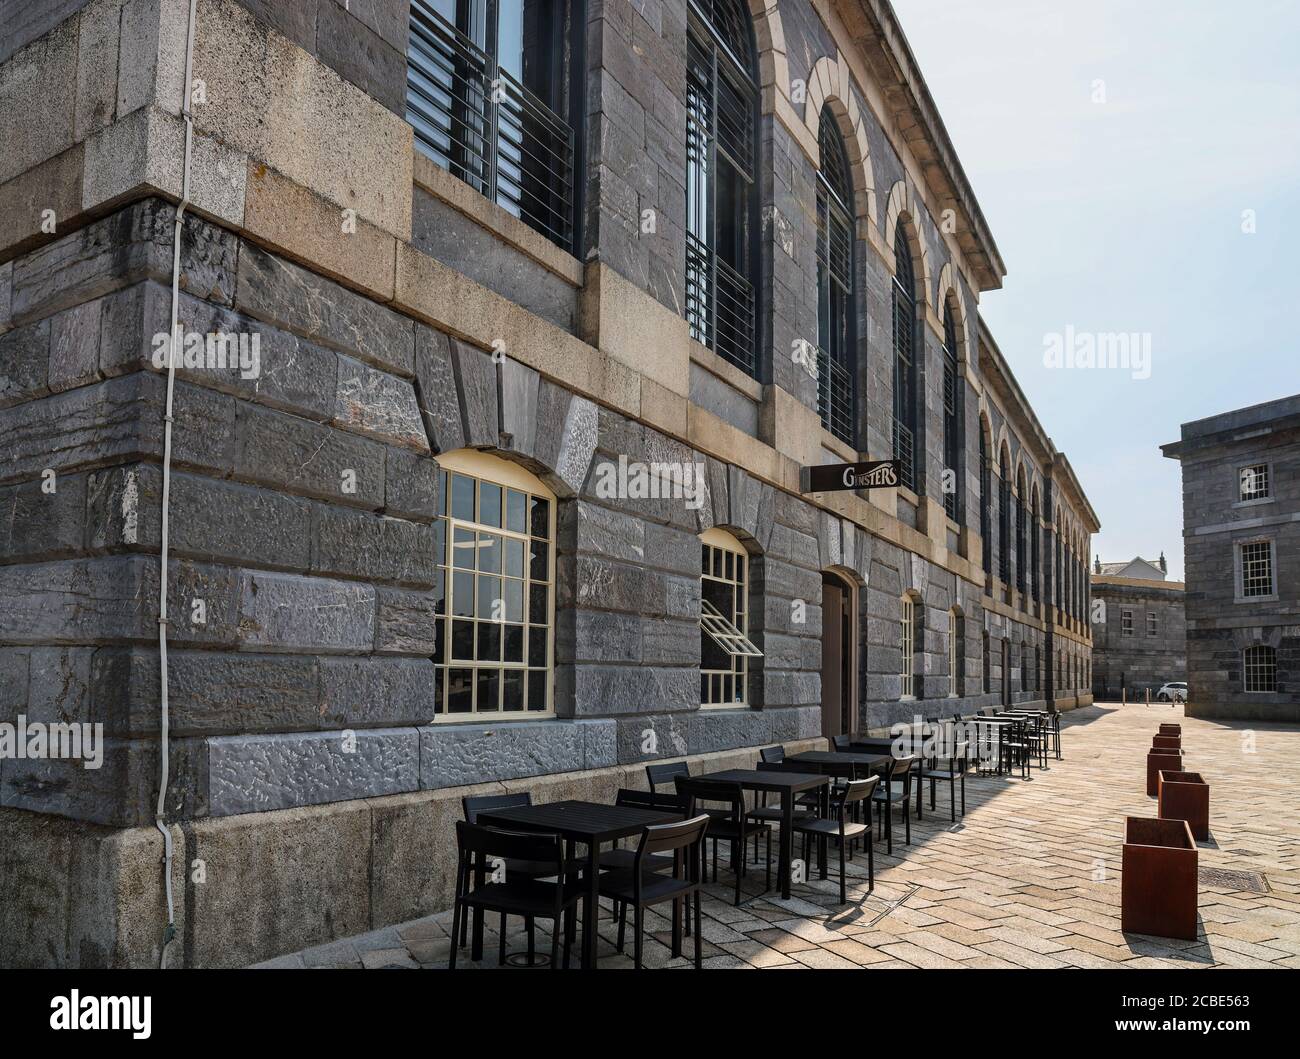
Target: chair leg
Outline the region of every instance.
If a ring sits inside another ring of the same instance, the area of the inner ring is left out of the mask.
[[[454,903],[452,938],[452,944],[449,951],[449,970],[455,970],[458,950],[459,946],[456,943],[456,937],[459,928],[464,926],[464,916],[461,902],[458,898]],[[464,945],[464,940],[459,944]]]
[[[570,905],[565,913],[563,953],[563,969],[569,969],[575,922],[574,913],[574,906]],[[559,931],[560,925],[556,924],[555,930]]]
[[[634,965],[637,970],[642,969],[642,955],[643,941],[642,937],[643,925],[643,908],[637,904],[634,909]]]
[[[507,917],[505,913],[501,913],[499,920],[499,965],[504,967],[506,955],[506,943]]]
[[[905,838],[906,844],[910,846],[910,816],[907,811],[906,803],[904,803],[905,833]]]
[[[770,828],[768,829],[766,839],[765,868],[765,892],[771,889],[771,851],[772,833]]]
[[[839,842],[840,893],[840,904],[847,904],[846,873],[846,852],[845,848],[846,842],[842,833]]]
[[[868,892],[872,892],[874,888],[874,843],[868,840],[867,845],[868,868],[869,882]],[[866,832],[868,839],[870,838],[870,829]]]
[[[694,926],[694,965],[697,970],[702,969],[702,937],[700,927],[700,903],[697,893],[693,902]]]
[[[553,922],[551,932],[552,936],[550,962],[550,966],[552,970],[559,969],[559,961],[561,937],[563,930],[563,917]],[[567,959],[564,964],[567,968]]]
[[[961,799],[961,813],[964,818],[966,811],[965,788],[965,773],[964,769],[960,776]]]
[[[677,958],[682,955],[681,949],[682,935],[682,903],[680,898],[675,898],[672,902],[672,955]]]
[[[885,827],[887,846],[887,853],[892,856],[892,801],[886,802],[886,820]],[[904,812],[906,818],[906,806]]]
[[[950,779],[950,818],[954,823],[956,820],[956,779],[954,777]],[[964,791],[964,778],[963,780],[963,793]]]

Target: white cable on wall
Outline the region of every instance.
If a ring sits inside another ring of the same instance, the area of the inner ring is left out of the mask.
[[[189,200],[193,126],[190,99],[197,0],[190,0],[189,7],[182,98],[182,115],[185,125],[181,197],[175,213],[171,287],[170,338],[164,423],[164,441],[162,479],[158,632],[160,660],[160,726],[159,753],[160,769],[155,822],[164,839],[163,868],[167,907],[167,923],[160,948],[159,967],[165,966],[167,947],[175,935],[174,900],[172,886],[172,865],[173,847],[171,835],[164,822],[166,796],[169,779],[168,617],[169,506],[173,418],[173,403],[176,367],[181,351],[179,329],[179,285],[183,216]]]

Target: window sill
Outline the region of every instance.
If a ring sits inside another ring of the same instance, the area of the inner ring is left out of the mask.
[[[576,288],[582,288],[584,273],[582,262],[534,230],[521,220],[439,166],[413,145],[413,183],[448,206],[472,220],[509,245]]]
[[[693,338],[689,340],[690,360],[734,389],[756,402],[762,402],[762,384]]]
[[[699,709],[709,711],[729,711],[746,710],[751,708],[749,704],[745,703],[709,704],[701,703]]]
[[[560,719],[554,711],[536,712],[516,715],[499,713],[495,714],[441,715],[428,722],[428,726],[480,725],[495,724],[514,724],[532,721]]]
[[[1240,596],[1234,598],[1234,604],[1274,603],[1278,602],[1280,598],[1277,593],[1267,595],[1253,596],[1248,597]]]

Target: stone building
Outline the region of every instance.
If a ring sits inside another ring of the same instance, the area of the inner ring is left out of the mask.
[[[1006,703],[1089,703],[1088,558],[1098,519],[978,315],[979,294],[1002,285],[1003,262],[888,2],[617,0],[521,6],[522,17],[489,26],[442,0],[197,0],[192,25],[188,0],[47,0],[22,6],[0,32],[0,511],[0,721],[104,725],[103,767],[53,757],[0,760],[0,964],[155,964],[170,917],[168,965],[239,964],[431,912],[450,903],[453,823],[467,789],[611,799],[619,785],[643,785],[646,760],[687,757],[695,769],[754,761],[756,747]],[[897,457],[899,487],[803,495],[799,472],[809,465]]]
[[[1092,692],[1098,700],[1117,701],[1127,692],[1128,700],[1141,699],[1149,689],[1154,699],[1161,686],[1170,681],[1186,681],[1186,638],[1183,583],[1167,581],[1167,564],[1163,552],[1154,562],[1137,557],[1127,562],[1104,563],[1096,557],[1091,575],[1093,652]]]
[[[1180,440],[1161,447],[1165,456],[1180,461],[1183,487],[1189,715],[1281,721],[1300,721],[1300,394],[1183,424]]]

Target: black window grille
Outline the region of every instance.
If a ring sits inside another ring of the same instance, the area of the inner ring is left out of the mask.
[[[568,120],[570,7],[569,3],[499,3],[495,0],[412,0],[408,54],[407,113],[419,149],[436,163],[564,249],[574,252],[576,205],[575,159],[576,135]]]
[[[1035,601],[1039,601],[1041,588],[1040,584],[1041,578],[1040,560],[1041,532],[1039,525],[1039,516],[1037,494],[1035,490],[1034,499],[1029,529],[1031,544],[1030,592],[1032,597]]]
[[[998,569],[1000,579],[1005,583],[1009,583],[1010,573],[1010,546],[1011,528],[1010,523],[1011,515],[1010,510],[1011,502],[1010,470],[1005,450],[1000,459],[999,504],[999,533],[998,552],[999,562]]]
[[[893,334],[895,361],[893,392],[893,455],[899,466],[900,483],[912,491],[916,488],[915,459],[915,349],[916,311],[913,263],[904,222],[900,218],[895,231],[896,264],[893,287]]]
[[[982,543],[982,565],[986,575],[992,576],[992,548],[990,507],[992,503],[990,458],[988,448],[987,434],[981,425],[979,441],[980,481],[980,500],[979,509],[980,531]]]
[[[1027,537],[1025,490],[1025,481],[1022,473],[1018,479],[1018,492],[1015,502],[1016,532],[1016,578],[1018,590],[1022,593],[1026,592],[1027,574],[1027,564],[1026,559]]]
[[[818,407],[823,425],[839,439],[855,446],[856,431],[854,318],[854,259],[853,252],[852,189],[847,156],[831,110],[827,107],[821,112],[819,132],[821,163],[817,184],[818,245]]]
[[[754,268],[756,213],[756,148],[755,113],[757,90],[749,16],[737,3],[719,1],[693,4],[687,47],[686,316],[693,337],[751,376],[758,376]]]
[[[963,433],[961,425],[961,385],[958,361],[955,323],[951,305],[945,305],[944,320],[944,374],[943,378],[944,420],[944,452],[946,480],[943,490],[945,513],[956,522],[962,521],[962,493],[961,442]]]

